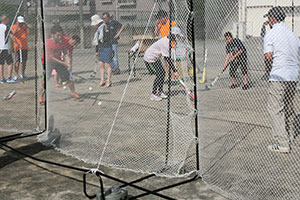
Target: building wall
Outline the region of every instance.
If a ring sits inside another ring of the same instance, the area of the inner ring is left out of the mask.
[[[246,25],[247,29],[246,34],[250,36],[256,37],[260,37],[260,33],[262,25],[267,19],[263,18],[263,15],[267,13],[269,9],[270,9],[274,6],[290,7],[292,4],[293,0],[247,0],[246,17]],[[298,34],[296,35],[300,36],[300,9],[296,9],[297,11],[296,13],[295,11],[294,22],[294,31]],[[287,13],[287,16],[285,21],[288,27],[292,29],[292,18],[291,14]],[[294,5],[296,6],[300,6],[300,0],[294,0]]]

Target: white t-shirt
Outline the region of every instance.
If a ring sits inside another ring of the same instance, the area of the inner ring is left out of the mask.
[[[284,22],[273,25],[273,28],[268,31],[265,36],[264,41],[264,53],[271,52],[273,57],[273,62],[269,80],[272,81],[298,81],[299,71],[299,61],[300,45],[300,41],[296,34],[287,27]]]
[[[169,57],[169,41],[168,37],[165,37],[161,39],[152,44],[146,51],[144,55],[144,59],[146,62],[153,63],[155,62],[162,57]]]
[[[6,42],[5,40],[7,37],[9,30],[5,24],[0,24],[0,48],[1,50],[5,49],[9,49],[8,40],[8,38]]]

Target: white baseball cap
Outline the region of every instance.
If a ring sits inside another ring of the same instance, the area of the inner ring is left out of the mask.
[[[24,23],[25,21],[23,16],[19,16],[17,19],[18,22],[20,23]]]
[[[101,16],[98,15],[93,15],[91,18],[91,22],[92,20],[91,25],[94,26],[104,21],[99,17]]]

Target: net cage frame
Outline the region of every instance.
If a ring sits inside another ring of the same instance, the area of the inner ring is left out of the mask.
[[[96,195],[89,196],[86,191],[86,174],[91,172],[90,170],[79,168],[41,159],[28,155],[9,145],[6,143],[11,141],[30,137],[34,137],[46,132],[49,126],[47,118],[48,112],[47,103],[46,99],[44,109],[45,114],[44,129],[37,132],[33,132],[29,134],[23,132],[12,134],[8,136],[0,137],[0,144],[8,149],[37,161],[47,163],[51,165],[57,166],[73,170],[84,172],[83,177],[83,186],[86,197],[90,198],[94,198]],[[201,178],[198,173],[186,180],[182,181],[152,190],[136,185],[135,184],[155,176],[154,173],[130,182],[123,180],[98,171],[94,173],[100,180],[102,176],[123,184],[119,187],[121,188],[129,186],[144,192],[136,196],[130,197],[131,200],[149,195],[154,195],[166,199],[173,199],[172,197],[160,194],[159,192],[185,184],[192,182]],[[37,75],[38,59],[37,55],[38,47],[37,45],[38,41],[38,31],[42,31],[42,46],[43,52],[46,52],[45,43],[45,32],[44,9],[43,0],[29,1],[35,3],[35,12],[37,20],[35,20],[35,33],[34,40],[35,46],[34,50],[35,66],[35,121],[38,125],[38,116],[39,112],[38,103],[38,73]],[[194,113],[195,138],[198,138],[197,102],[197,92],[196,75],[194,72],[194,88],[193,92],[195,97],[194,102]],[[191,38],[195,38],[194,31],[194,25],[193,0],[186,0],[190,12],[188,19],[191,26]],[[167,164],[168,161],[169,142],[168,140],[170,128],[170,96],[168,99],[167,127],[166,136],[167,140],[166,147],[166,153],[165,158]],[[199,143],[195,141],[196,151],[195,153],[196,171],[200,171],[199,156]],[[173,0],[167,0],[169,7],[169,16],[171,22],[174,19]],[[193,59],[192,64],[194,71],[196,71],[195,50],[195,41],[192,39],[192,46],[193,50],[192,55]],[[44,91],[45,99],[47,98],[47,81],[45,73]],[[170,79],[171,69],[167,72],[169,81],[168,86],[168,91],[171,91]],[[41,30],[38,30],[38,18],[41,17]],[[41,16],[38,16],[38,7],[40,8]],[[171,55],[171,41],[169,44],[169,51]],[[43,69],[46,70],[46,63],[43,63]],[[79,0],[79,6],[82,7],[82,2]],[[171,25],[168,33],[171,33]],[[161,0],[154,0],[155,2],[159,2]],[[22,4],[25,1],[27,0],[22,0]],[[100,190],[103,185],[101,184]]]

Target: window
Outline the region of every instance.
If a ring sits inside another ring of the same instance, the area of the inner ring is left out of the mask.
[[[135,8],[136,6],[136,0],[118,0],[118,6],[121,8]]]

